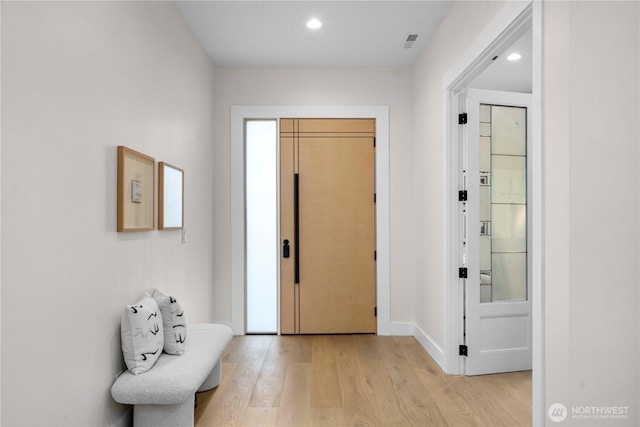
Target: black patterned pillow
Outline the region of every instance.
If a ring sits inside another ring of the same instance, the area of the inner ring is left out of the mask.
[[[167,295],[158,289],[154,289],[152,295],[159,307],[163,318],[164,334],[164,351],[169,354],[178,355],[184,354],[186,348],[187,328],[187,324],[183,309],[174,297]]]
[[[135,375],[148,371],[155,363],[162,352],[164,343],[163,324],[160,310],[155,300],[147,297],[135,304],[126,306],[121,319],[121,336],[124,359],[128,369]]]

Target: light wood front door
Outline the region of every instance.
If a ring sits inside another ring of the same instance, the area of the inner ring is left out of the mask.
[[[281,330],[283,334],[376,333],[375,301],[375,119],[280,119],[281,165]]]

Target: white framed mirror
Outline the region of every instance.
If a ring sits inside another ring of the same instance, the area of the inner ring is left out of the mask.
[[[159,184],[159,208],[158,227],[160,230],[175,229],[183,229],[183,200],[184,178],[184,171],[181,169],[164,162],[160,162],[158,178]]]

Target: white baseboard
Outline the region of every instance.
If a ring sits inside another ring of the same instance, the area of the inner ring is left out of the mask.
[[[445,373],[446,358],[443,349],[434,342],[422,329],[412,322],[390,322],[390,335],[401,336],[413,336],[421,345],[440,367]]]
[[[414,336],[415,324],[410,322],[391,322],[389,325],[389,335],[396,336]]]
[[[446,359],[445,354],[442,348],[435,343],[421,328],[414,324],[414,333],[413,335],[416,339],[421,345],[440,367],[446,373]]]

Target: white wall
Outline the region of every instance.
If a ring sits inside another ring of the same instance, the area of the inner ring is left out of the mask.
[[[621,420],[569,420],[570,424],[640,425],[639,316],[639,209],[640,71],[640,5],[636,2],[545,2],[543,9],[543,133],[545,165],[545,204],[546,374],[546,404],[563,403],[567,408],[587,406],[629,406],[629,418]]]
[[[217,68],[215,84],[216,100],[216,138],[221,141],[230,141],[230,106],[235,105],[390,105],[390,130],[391,264],[391,322],[412,321],[413,313],[406,308],[412,306],[414,276],[410,256],[413,246],[412,172],[406,165],[411,163],[412,124],[412,69],[397,68]],[[229,176],[230,146],[219,143],[216,147],[215,159],[216,181],[220,183],[215,190],[226,195],[219,200],[229,204],[230,198]],[[230,258],[228,249],[230,245],[229,210],[228,206],[216,216],[216,229],[227,227],[224,235],[217,240],[217,265],[224,265],[226,281],[230,283]],[[231,287],[226,289],[216,288],[215,311],[231,317]]]
[[[110,425],[121,421],[127,407],[113,403],[109,387],[123,366],[119,336],[120,316],[124,305],[135,302],[147,288],[158,286],[179,297],[190,322],[213,321],[211,303],[216,285],[214,267],[214,218],[213,159],[213,67],[173,4],[166,2],[2,2],[2,278],[2,426],[67,425],[83,426]],[[116,145],[125,145],[185,169],[185,223],[189,231],[189,244],[181,244],[179,231],[116,233]]]
[[[411,261],[416,269],[417,279],[416,292],[411,304],[415,313],[415,324],[441,349],[445,348],[445,325],[447,317],[445,300],[446,288],[446,255],[447,223],[445,219],[447,163],[445,155],[445,103],[443,79],[451,69],[456,67],[475,39],[502,8],[504,2],[454,2],[418,59],[414,67],[414,149],[411,163],[415,176],[415,189],[416,226],[415,231],[418,241]]]

